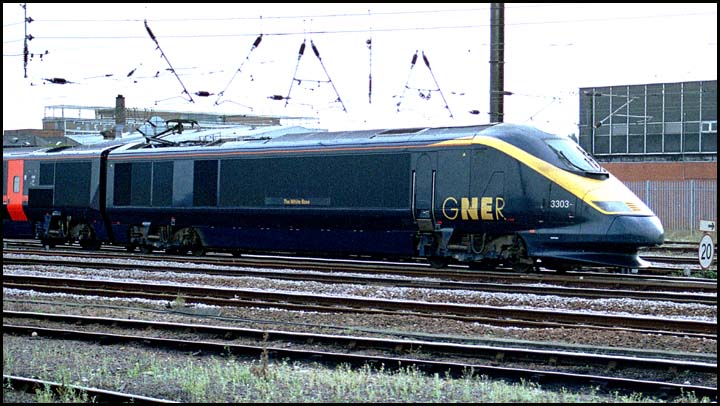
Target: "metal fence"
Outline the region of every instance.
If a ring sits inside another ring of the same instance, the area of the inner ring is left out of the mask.
[[[717,180],[651,181],[632,181],[624,182],[635,194],[647,204],[660,219],[666,231],[693,231],[698,230],[700,220],[706,220],[715,221],[717,216]]]

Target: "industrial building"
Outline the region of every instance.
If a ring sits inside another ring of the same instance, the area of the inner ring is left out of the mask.
[[[717,212],[717,80],[704,81],[587,87],[579,89],[579,144],[606,168],[626,184],[659,215],[667,231],[696,231],[700,220],[716,220]]]
[[[115,100],[115,107],[66,105],[58,105],[46,106],[41,129],[23,129],[3,131],[3,148],[24,147],[43,147],[61,145],[91,144],[108,139],[121,138],[123,134],[131,133],[139,129],[150,136],[165,130],[165,120],[194,120],[203,128],[219,128],[233,126],[243,126],[256,127],[286,125],[298,126],[314,124],[313,119],[301,117],[250,115],[234,115],[156,110],[144,108],[127,108],[123,95],[118,95]]]

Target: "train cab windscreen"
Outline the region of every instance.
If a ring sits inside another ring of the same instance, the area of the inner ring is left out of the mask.
[[[567,170],[578,173],[578,172],[586,176],[604,178],[608,178],[609,174],[594,158],[580,147],[580,146],[570,139],[549,139],[545,141],[563,164]]]

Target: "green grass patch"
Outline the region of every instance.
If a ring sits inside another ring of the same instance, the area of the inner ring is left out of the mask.
[[[332,368],[314,364],[269,360],[266,353],[254,360],[241,359],[231,356],[206,356],[158,350],[151,351],[141,346],[124,346],[120,350],[113,346],[99,346],[85,343],[65,348],[64,342],[40,339],[28,341],[31,345],[22,345],[22,355],[3,348],[4,373],[25,376],[36,376],[40,379],[185,402],[214,402],[313,403],[324,402],[353,403],[404,402],[443,403],[447,402],[498,403],[580,403],[596,402],[609,403],[663,402],[658,399],[637,394],[602,393],[594,388],[579,390],[549,390],[530,382],[509,383],[469,373],[458,379],[440,374],[428,375],[412,367],[391,370],[382,366],[354,368],[344,365]],[[62,400],[44,390],[37,394],[37,401],[87,403],[86,395],[68,393]],[[710,401],[687,395],[671,401],[694,403]],[[6,341],[20,338],[5,335]]]

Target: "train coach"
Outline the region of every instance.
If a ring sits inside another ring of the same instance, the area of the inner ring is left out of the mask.
[[[110,149],[120,144],[110,144],[103,147],[80,146],[71,148],[66,146],[43,149],[3,151],[3,237],[15,238],[38,237],[48,248],[60,244],[78,242],[83,248],[92,249],[98,248],[102,242],[112,242],[108,233],[103,209],[105,186],[104,178],[105,156]]]
[[[571,139],[542,132],[536,128],[507,124],[458,127],[393,129],[337,132],[279,131],[201,142],[208,134],[202,130],[184,131],[180,142],[167,139],[11,155],[4,154],[4,199],[11,196],[12,176],[22,174],[22,181],[6,209],[16,217],[24,213],[41,240],[52,244],[76,240],[89,249],[104,243],[122,245],[131,250],[202,254],[208,250],[236,253],[264,252],[405,259],[424,258],[438,268],[454,261],[482,267],[504,265],[523,271],[539,266],[562,271],[577,265],[635,268],[645,265],[636,253],[640,247],[662,244],[664,231],[653,211]]]

